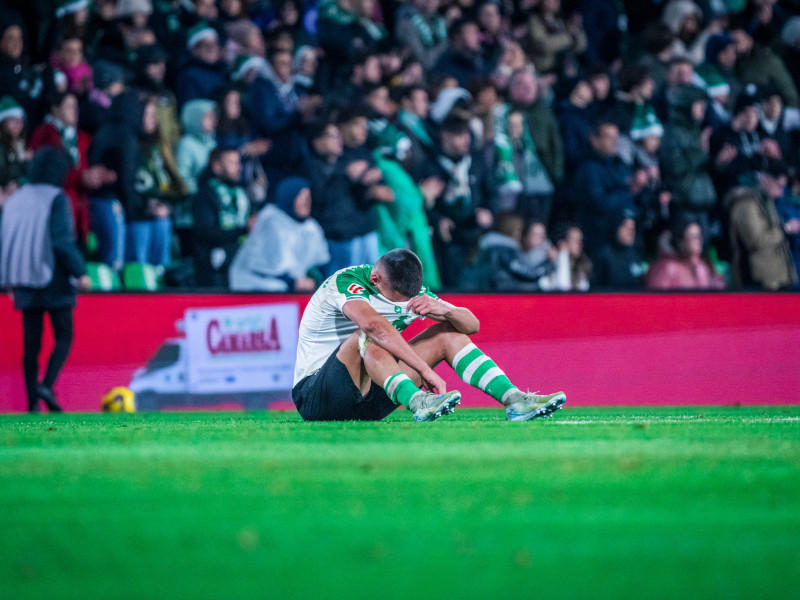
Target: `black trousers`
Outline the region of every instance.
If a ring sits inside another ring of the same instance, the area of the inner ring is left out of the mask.
[[[47,367],[42,383],[45,387],[52,388],[69,354],[73,339],[73,307],[52,309],[22,309],[24,350],[23,355],[23,370],[29,407],[34,407],[38,401],[37,389],[39,382],[39,362],[44,324],[44,314],[48,312],[53,330],[55,343],[53,350],[48,360]]]
[[[388,396],[382,386],[372,383],[369,391],[364,397],[352,379],[346,367],[337,357],[338,347],[326,361],[320,370],[298,382],[292,391],[292,397],[300,415],[306,421],[342,421],[346,420],[373,421],[382,420],[398,407]]]

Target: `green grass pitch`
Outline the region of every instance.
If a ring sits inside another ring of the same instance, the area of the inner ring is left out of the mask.
[[[800,406],[765,407],[644,407],[566,408],[549,420],[507,424],[499,409],[461,409],[435,423],[415,424],[405,410],[380,423],[304,423],[292,412],[103,414],[0,416],[0,599],[91,599],[402,598],[473,599],[676,598],[800,598]]]

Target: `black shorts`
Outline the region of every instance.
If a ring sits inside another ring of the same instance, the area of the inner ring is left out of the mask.
[[[346,367],[337,357],[338,347],[317,372],[301,380],[292,390],[292,398],[301,417],[307,421],[339,421],[350,420],[375,421],[383,419],[397,408],[388,396],[382,386],[372,382],[370,390],[366,395],[362,395],[350,375]]]

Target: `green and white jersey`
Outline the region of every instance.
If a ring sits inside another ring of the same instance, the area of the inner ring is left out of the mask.
[[[371,285],[370,278],[373,265],[362,265],[342,269],[331,275],[313,295],[306,308],[300,323],[297,353],[293,385],[320,369],[327,359],[349,335],[358,330],[356,324],[346,317],[343,312],[344,304],[351,301],[366,301],[381,315],[401,332],[414,320],[422,317],[406,310],[407,302],[393,302],[382,295]],[[420,293],[436,298],[424,285]]]

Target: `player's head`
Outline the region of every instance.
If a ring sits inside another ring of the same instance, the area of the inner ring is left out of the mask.
[[[420,260],[412,251],[405,249],[394,249],[381,256],[376,263],[373,272],[386,285],[399,295],[409,299],[419,294],[422,287],[422,266]]]

